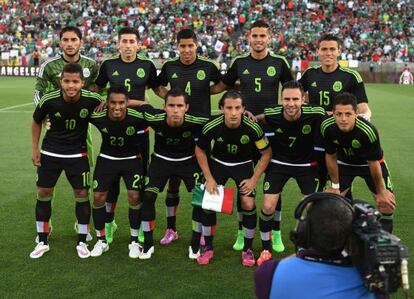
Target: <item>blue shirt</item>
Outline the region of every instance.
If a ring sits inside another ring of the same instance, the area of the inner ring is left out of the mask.
[[[295,299],[299,298],[304,299],[357,299],[375,299],[374,293],[369,292],[364,285],[362,278],[355,267],[348,267],[310,261],[296,257],[281,260],[275,270],[272,281],[272,285],[269,298],[276,299]]]

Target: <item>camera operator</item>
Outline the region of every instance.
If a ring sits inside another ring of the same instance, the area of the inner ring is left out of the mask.
[[[375,298],[374,294],[368,291],[356,267],[351,264],[351,260],[342,254],[343,250],[347,245],[352,232],[352,226],[354,215],[354,210],[349,200],[339,195],[331,193],[314,193],[303,200],[297,207],[295,211],[295,216],[298,220],[297,228],[291,233],[291,238],[298,250],[295,257],[289,257],[280,261],[270,260],[264,263],[256,270],[255,277],[256,294],[258,298],[281,298],[285,299],[294,298],[326,298],[344,299],[363,298]]]

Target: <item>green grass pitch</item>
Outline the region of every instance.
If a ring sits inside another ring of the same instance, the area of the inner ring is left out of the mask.
[[[125,191],[122,191],[116,217],[119,227],[109,252],[99,258],[79,259],[75,250],[76,236],[72,226],[75,220],[73,195],[65,178],[59,180],[56,190],[56,199],[53,204],[53,234],[50,241],[51,251],[39,260],[31,260],[28,255],[33,248],[35,235],[34,210],[36,196],[35,179],[35,169],[31,162],[31,133],[33,78],[10,78],[2,77],[0,81],[0,115],[1,119],[0,142],[0,161],[1,183],[0,187],[1,229],[1,293],[3,298],[78,297],[93,298],[104,297],[167,298],[254,298],[253,283],[253,269],[241,267],[241,253],[232,250],[236,229],[236,215],[228,216],[219,215],[215,241],[215,256],[211,265],[201,267],[187,258],[191,228],[190,196],[183,188],[177,223],[180,239],[171,246],[165,247],[157,246],[166,226],[164,201],[165,195],[161,193],[157,201],[157,223],[154,237],[156,244],[155,253],[152,259],[147,261],[131,260],[128,255],[129,232]],[[395,216],[394,232],[410,249],[414,249],[414,235],[412,231],[414,224],[414,136],[414,124],[412,116],[414,111],[414,87],[386,84],[367,84],[367,91],[373,113],[372,122],[378,127],[386,159],[392,175],[398,206]],[[299,188],[291,180],[284,190],[282,233],[286,249],[284,255],[274,254],[277,259],[293,253],[294,248],[288,238],[290,230],[294,227],[293,210],[300,198]],[[372,198],[360,179],[354,186],[354,196],[372,202]],[[411,286],[414,287],[414,260],[409,265]],[[260,237],[257,232],[254,244],[256,256],[260,251]],[[150,101],[159,106],[162,102],[151,94]],[[98,152],[99,136],[95,130],[96,153]],[[259,191],[257,206],[261,206],[261,192]],[[401,292],[392,298],[403,298]],[[212,109],[217,109],[215,100]]]

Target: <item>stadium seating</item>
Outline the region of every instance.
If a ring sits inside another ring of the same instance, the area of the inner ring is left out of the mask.
[[[374,60],[408,62],[414,60],[414,6],[407,0],[393,1],[322,1],[252,0],[248,1],[230,0],[223,1],[207,0],[202,2],[178,0],[133,1],[129,0],[117,1],[26,1],[12,1],[0,0],[0,52],[15,50],[29,62],[34,48],[38,48],[41,54],[41,61],[58,53],[58,31],[66,25],[77,25],[84,33],[85,39],[84,54],[98,60],[116,52],[116,33],[119,28],[125,26],[134,26],[140,30],[142,52],[153,58],[165,58],[174,57],[175,34],[182,28],[193,28],[199,36],[200,42],[199,53],[227,63],[238,54],[246,51],[247,46],[246,32],[252,22],[260,18],[267,20],[273,26],[274,40],[271,47],[275,52],[283,54],[290,60],[297,58],[311,60],[316,58],[315,48],[317,38],[320,33],[329,31],[339,34],[345,41],[343,57],[364,61]]]

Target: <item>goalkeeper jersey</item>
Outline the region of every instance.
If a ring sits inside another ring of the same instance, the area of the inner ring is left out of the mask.
[[[47,93],[53,90],[60,88],[60,83],[61,73],[64,65],[68,63],[63,57],[63,54],[55,57],[48,60],[41,65],[37,78],[35,89],[34,98],[34,102],[36,106],[38,105],[42,96]],[[83,69],[83,74],[85,82],[84,89],[88,89],[94,83],[98,73],[98,67],[95,61],[85,56],[80,55],[80,59],[76,62],[81,65]]]

